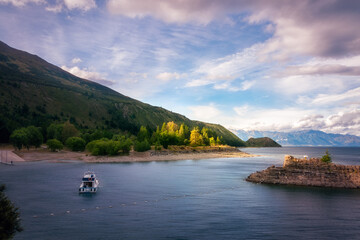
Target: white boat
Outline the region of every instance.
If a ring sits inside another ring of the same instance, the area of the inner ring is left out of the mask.
[[[86,171],[82,179],[82,182],[79,188],[79,193],[96,193],[98,189],[99,183],[98,179],[96,177],[95,173],[93,172],[88,171],[87,173]]]

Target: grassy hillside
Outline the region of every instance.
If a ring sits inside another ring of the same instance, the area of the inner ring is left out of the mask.
[[[57,67],[34,55],[12,48],[0,41],[0,142],[8,141],[9,134],[15,129],[23,126],[33,125],[45,128],[52,122],[64,122],[68,120],[81,129],[95,128],[106,129],[119,129],[136,133],[142,124],[153,130],[164,122],[173,121],[179,124],[184,123],[190,127],[199,126],[206,126],[214,131],[223,138],[226,143],[236,146],[244,146],[244,142],[231,132],[220,125],[192,121],[184,116],[159,107],[155,107],[130,98],[97,83],[77,77]]]
[[[281,147],[281,145],[280,145],[276,142],[270,138],[266,137],[261,137],[263,138],[251,138],[246,141],[246,146],[249,147]]]

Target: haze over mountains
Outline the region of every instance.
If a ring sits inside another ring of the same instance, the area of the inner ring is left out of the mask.
[[[360,137],[353,135],[347,135],[326,133],[321,131],[311,130],[304,131],[284,132],[260,131],[253,131],[235,130],[236,134],[245,141],[251,137],[258,138],[263,137],[267,137],[271,138],[283,146],[360,146]]]
[[[25,126],[34,125],[45,129],[51,122],[64,122],[68,120],[81,129],[119,129],[136,134],[141,126],[155,130],[156,126],[161,126],[163,122],[173,121],[179,124],[184,123],[191,128],[197,126],[201,128],[205,126],[214,131],[218,136],[222,136],[227,144],[235,146],[245,146],[244,142],[231,132],[219,124],[213,124],[190,120],[184,116],[159,107],[155,107],[123,95],[97,83],[77,77],[49,63],[37,56],[12,48],[0,41],[0,142],[7,142],[10,134],[14,129]]]

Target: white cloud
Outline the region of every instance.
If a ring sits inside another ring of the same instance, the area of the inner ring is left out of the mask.
[[[134,57],[127,51],[121,48],[114,47],[109,49],[111,50],[111,51],[109,59],[107,60],[108,66],[111,70],[115,70],[128,65],[132,62],[130,62],[131,57]]]
[[[158,48],[152,52],[154,53],[156,59],[160,62],[165,62],[169,60],[171,58],[177,57],[179,56],[177,52],[173,49],[169,48]]]
[[[63,9],[63,4],[61,3],[57,3],[59,4],[47,6],[45,9],[47,11],[57,13],[61,12]]]
[[[20,7],[24,7],[25,5],[33,3],[34,4],[43,4],[47,2],[44,0],[0,0],[0,4],[12,4],[13,6]]]
[[[251,88],[256,82],[254,81],[244,81],[241,83],[241,87],[240,90],[245,91]]]
[[[252,72],[260,67],[262,70],[270,67],[266,64],[262,63],[258,61],[258,54],[263,46],[262,44],[256,44],[248,48],[247,48],[240,52],[210,61],[208,61],[200,65],[192,74],[199,77],[189,81],[184,85],[187,87],[195,87],[209,85],[213,85],[213,88],[217,90],[240,91],[245,91],[249,89],[257,82],[253,80],[242,80],[249,74],[253,74]]]
[[[315,97],[310,103],[312,104],[319,105],[333,105],[331,106],[338,105],[345,105],[343,104],[351,105],[356,104],[360,105],[360,87],[353,89],[337,94],[320,94]]]
[[[83,61],[79,58],[73,58],[71,62],[74,64],[76,64],[81,62]]]
[[[49,4],[49,2],[45,0],[0,0],[0,4],[11,4],[16,7],[23,7],[29,4],[31,4],[46,5],[45,10],[56,13],[61,12],[64,8],[65,7],[70,10],[74,10],[75,9],[83,11],[88,11],[94,8],[96,8],[96,4],[94,0],[57,0],[55,5],[51,4]]]
[[[85,79],[94,81],[104,85],[108,85],[109,86],[115,84],[115,82],[108,80],[106,80],[104,75],[100,73],[93,71],[91,71],[85,68],[86,69],[80,69],[80,68],[76,66],[71,68],[64,66],[61,67],[61,68],[66,71],[78,77]]]
[[[354,81],[345,82],[342,78],[331,76],[322,76],[300,75],[295,75],[282,78],[278,78],[262,79],[261,83],[256,85],[261,89],[285,96],[293,96],[292,100],[294,100],[300,95],[310,96],[311,97],[315,95],[320,92],[324,92],[333,93],[344,90],[350,85],[349,83]]]
[[[135,18],[142,18],[150,15],[165,21],[173,23],[185,23],[190,21],[194,21],[198,22],[202,24],[206,24],[213,20],[214,15],[218,15],[218,8],[222,7],[215,3],[208,2],[207,4],[203,1],[173,1],[159,0],[155,1],[147,0],[136,0],[126,1],[108,0],[107,7],[110,12],[114,14],[120,14],[128,17]]]
[[[196,87],[208,85],[213,83],[212,81],[204,79],[194,79],[196,80],[192,80],[186,83],[185,86],[186,87]]]
[[[307,109],[296,107],[292,108],[274,109],[256,108],[245,105],[234,108],[235,116],[222,116],[221,120],[226,127],[233,129],[253,130],[266,131],[294,131],[315,129],[330,133],[334,133],[360,135],[360,109],[357,107],[342,108],[342,111],[337,112],[337,109],[333,109],[325,111],[318,109]]]
[[[199,0],[195,1],[191,0],[173,1],[159,0],[155,1],[147,0],[108,0],[107,7],[111,13],[123,15],[132,18],[142,18],[147,16],[151,16],[169,23],[194,23],[207,24],[216,20],[227,20],[227,16],[237,14],[248,13],[246,21],[255,24],[269,22],[271,27],[267,27],[266,31],[272,30],[273,35],[266,43],[263,53],[265,58],[271,58],[283,60],[290,58],[295,54],[326,57],[340,57],[360,54],[360,31],[355,23],[360,21],[359,9],[360,5],[359,1],[343,1],[339,0],[325,1],[313,1],[309,0],[297,1],[289,1],[275,0],[271,1],[255,0],[229,0],[225,1],[211,0]]]
[[[64,3],[66,7],[70,10],[79,9],[77,10],[88,11],[92,9],[92,8],[96,8],[96,4],[94,0],[64,0]]]
[[[189,108],[191,112],[190,114],[190,118],[207,122],[211,122],[213,123],[217,121],[215,121],[222,113],[217,107],[212,104],[208,104],[210,105],[192,106],[189,107]]]
[[[176,72],[171,73],[169,72],[164,72],[159,74],[155,77],[158,79],[166,82],[171,80],[175,79],[177,80],[181,78],[184,78],[188,75],[186,74],[180,74]]]

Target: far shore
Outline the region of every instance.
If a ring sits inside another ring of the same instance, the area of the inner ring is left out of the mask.
[[[256,155],[249,154],[232,147],[212,148],[206,150],[180,151],[173,151],[169,150],[161,151],[156,151],[152,150],[144,152],[137,152],[131,151],[128,155],[108,156],[93,156],[86,152],[75,152],[64,150],[56,152],[52,152],[47,149],[42,148],[29,150],[23,149],[20,151],[14,151],[14,149],[8,146],[1,146],[0,151],[7,151],[17,155],[21,161],[55,161],[59,162],[74,161],[81,161],[91,163],[123,163],[140,162],[163,161],[192,160],[194,160],[224,158],[238,158],[253,157]]]

